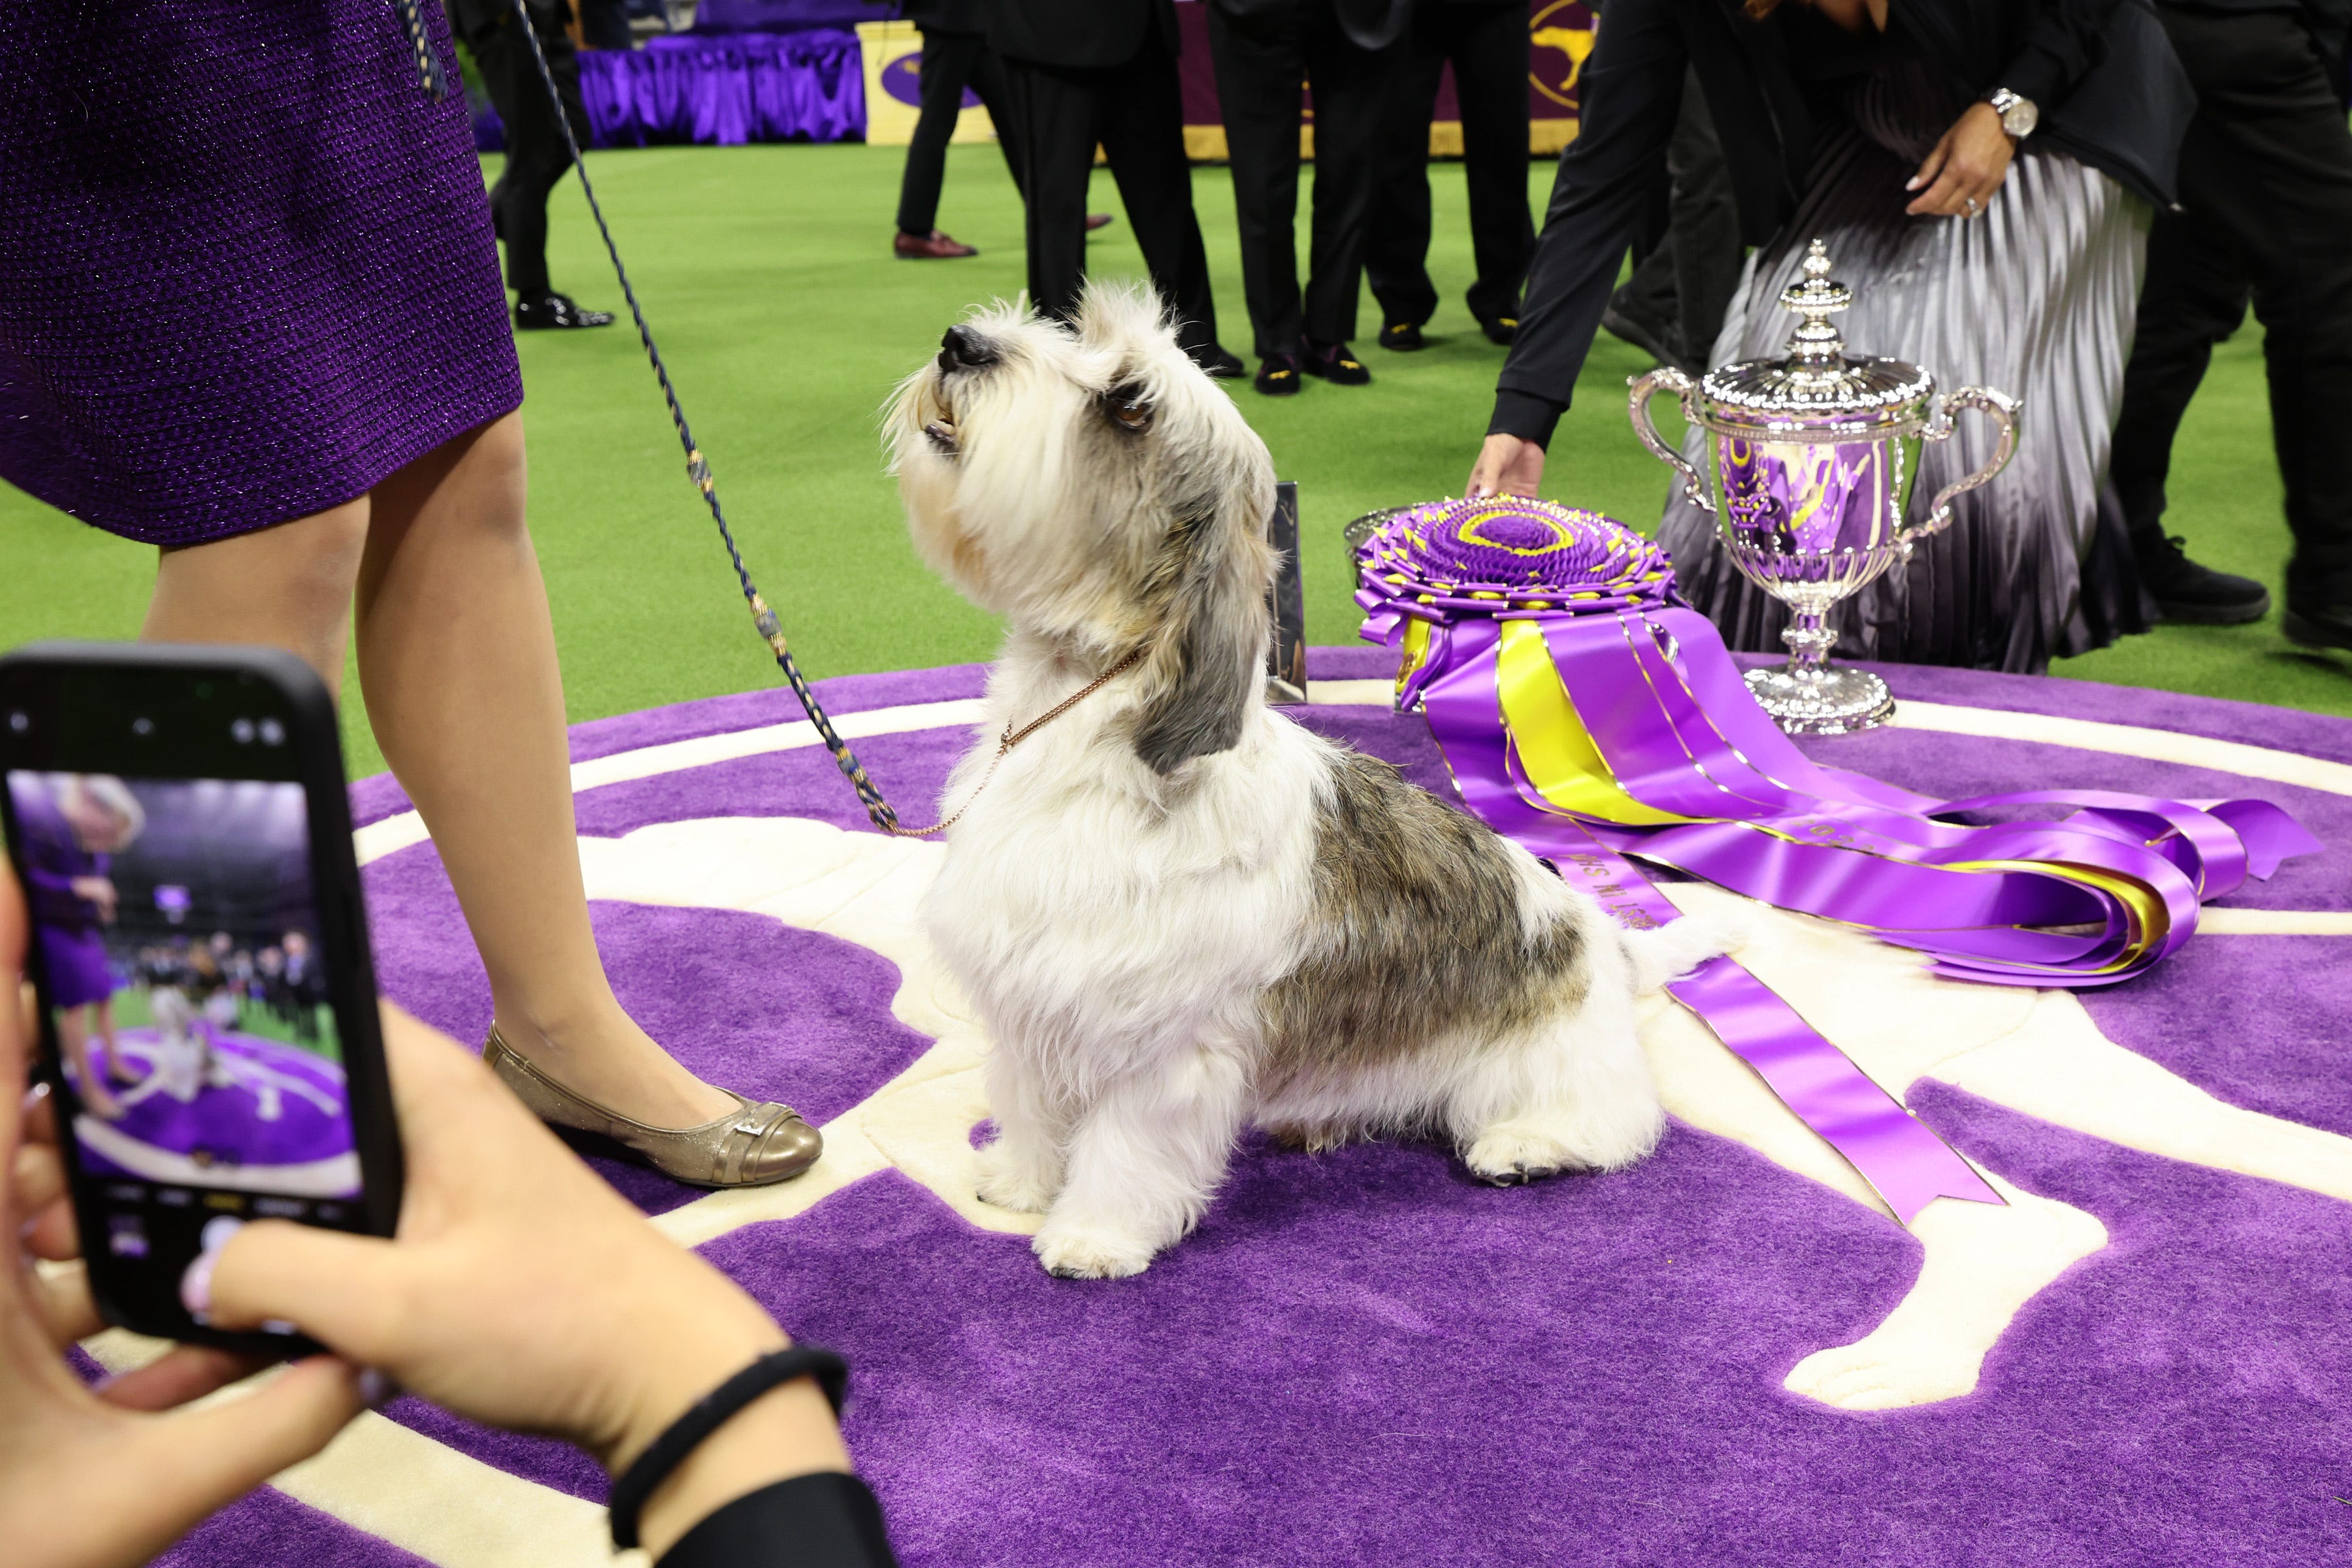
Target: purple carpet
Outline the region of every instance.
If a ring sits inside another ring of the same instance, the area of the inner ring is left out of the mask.
[[[161,1181],[223,1181],[322,1197],[356,1195],[356,1175],[342,1069],[337,1064],[298,1046],[199,1023],[210,1044],[210,1070],[196,1065],[194,1044],[172,1045],[153,1026],[121,1029],[117,1044],[135,1085],[115,1089],[124,1110],[114,1121],[81,1117],[84,1162],[97,1170]],[[92,1055],[100,1071],[107,1070],[103,1047],[93,1042]]]
[[[1782,1391],[1796,1361],[1867,1331],[1912,1288],[1920,1249],[1892,1224],[1738,1144],[1675,1124],[1655,1157],[1627,1173],[1489,1190],[1433,1146],[1374,1143],[1309,1156],[1251,1142],[1200,1232],[1133,1281],[1075,1284],[1044,1277],[1021,1237],[979,1231],[896,1170],[855,1184],[796,1218],[733,1231],[705,1249],[802,1337],[843,1350],[856,1371],[847,1435],[912,1568],[992,1564],[1706,1564],[1712,1568],[2352,1563],[2352,1209],[2311,1191],[2130,1151],[1923,1080],[1909,1103],[1938,1132],[2022,1188],[2095,1215],[2110,1241],[2032,1299],[1992,1350],[1974,1394],[1909,1409],[1851,1415]],[[599,903],[594,918],[621,999],[695,1071],[827,1121],[871,1095],[929,1044],[889,1014],[896,969],[866,949],[747,913]],[[2351,1135],[2352,937],[2209,934],[2142,980],[2083,998],[2105,1036],[2233,1105]],[[2250,910],[2352,910],[2352,795],[2090,749],[1901,729],[1801,742],[1813,756],[1944,797],[2064,784],[2199,798],[2255,794],[2283,804],[2328,845],[2226,901]],[[1881,667],[1900,699],[2158,728],[2352,763],[2352,721],[2063,680]],[[478,1041],[489,1020],[488,989],[429,844],[391,854],[365,872],[386,992],[458,1037]],[[821,749],[799,749],[584,792],[583,835],[719,816],[801,816],[862,831],[865,820]],[[379,1539],[269,1492],[207,1525],[168,1559],[188,1566],[296,1561],[319,1568],[408,1561]],[[788,693],[763,691],[578,726],[575,761],[795,719]],[[394,1417],[510,1473],[585,1498],[603,1495],[595,1468],[552,1444],[486,1433],[406,1400]],[[932,729],[857,742],[859,756],[905,810],[924,810],[965,734]],[[1375,708],[1316,708],[1301,718],[1445,789],[1424,725]],[[836,715],[977,694],[982,672],[965,668],[832,680],[821,688]],[[642,1172],[604,1166],[624,1192],[655,1212],[696,1195]],[[1318,679],[1384,675],[1378,650],[1317,650]],[[389,778],[353,789],[362,823],[407,808]]]

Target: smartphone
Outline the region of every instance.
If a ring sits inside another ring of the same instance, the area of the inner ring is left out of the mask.
[[[137,1332],[278,1356],[313,1349],[286,1323],[229,1334],[191,1316],[179,1299],[183,1272],[199,1252],[255,1218],[272,1217],[359,1233],[391,1235],[403,1185],[334,710],[324,686],[301,660],[272,649],[50,642],[0,657],[0,801],[8,854],[33,917],[27,966],[40,1003],[37,1071],[50,1087],[91,1289],[107,1321]]]

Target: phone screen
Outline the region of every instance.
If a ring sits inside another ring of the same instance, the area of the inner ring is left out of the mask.
[[[113,1258],[185,1258],[251,1216],[277,1216],[336,1226],[352,1223],[362,1184],[341,1042],[327,985],[310,850],[310,805],[304,784],[288,780],[134,777],[112,773],[12,770],[6,777],[33,924],[32,959],[40,968],[83,1193],[97,1198],[103,1211],[84,1225]]]

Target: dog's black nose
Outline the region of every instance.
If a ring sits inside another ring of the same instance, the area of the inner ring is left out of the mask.
[[[947,330],[942,339],[942,347],[937,362],[943,372],[964,368],[977,368],[995,363],[999,356],[988,341],[969,326],[959,324]]]

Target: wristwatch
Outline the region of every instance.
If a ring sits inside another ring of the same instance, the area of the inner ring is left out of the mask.
[[[1985,95],[1984,101],[1996,110],[2004,130],[2012,139],[2021,141],[2031,135],[2038,125],[2039,110],[2034,102],[2006,88],[1996,88]]]

